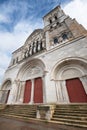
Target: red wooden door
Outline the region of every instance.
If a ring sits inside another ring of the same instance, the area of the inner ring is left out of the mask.
[[[26,81],[24,94],[24,99],[23,103],[29,103],[30,102],[31,94],[31,88],[32,84],[30,80],[29,80],[27,81]]]
[[[87,102],[87,95],[84,89],[81,81],[77,78],[76,79],[72,79],[66,80],[66,85],[69,97],[70,101],[70,102],[74,102],[78,103],[81,102],[79,103],[83,102],[81,103],[86,102]]]
[[[7,103],[10,91],[11,90],[8,90],[6,99],[5,103]]]
[[[40,78],[36,78],[34,81],[34,103],[43,103],[43,92],[42,79]]]

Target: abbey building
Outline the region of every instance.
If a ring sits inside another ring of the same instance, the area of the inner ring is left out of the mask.
[[[44,27],[43,29],[37,29],[34,31],[32,33],[27,39],[22,47],[13,52],[12,55],[11,61],[5,73],[3,81],[0,92],[0,103],[15,104],[33,104],[40,103],[44,104],[51,103],[68,103],[66,104],[73,103],[82,103],[87,102],[87,32],[85,28],[81,25],[74,19],[72,19],[64,13],[60,6],[58,6],[55,8],[43,17]]]

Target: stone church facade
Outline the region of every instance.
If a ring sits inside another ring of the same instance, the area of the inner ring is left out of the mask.
[[[72,19],[64,13],[60,6],[58,6],[55,8],[43,17],[44,27],[43,29],[37,29],[28,37],[23,46],[18,49],[12,53],[12,56],[10,64],[7,69],[4,76],[3,81],[0,92],[0,103],[15,104],[33,104],[40,103],[44,104],[51,103],[82,103],[87,102],[87,32],[85,28],[81,25],[74,19]]]

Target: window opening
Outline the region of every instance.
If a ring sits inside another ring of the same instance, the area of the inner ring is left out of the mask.
[[[57,44],[58,42],[58,38],[55,37],[54,40],[54,44]]]
[[[64,33],[62,36],[63,40],[64,40],[68,39],[67,34]]]

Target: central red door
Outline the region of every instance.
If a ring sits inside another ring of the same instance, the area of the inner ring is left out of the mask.
[[[78,103],[81,102],[79,103],[83,102],[87,102],[87,95],[84,89],[81,81],[77,78],[76,79],[72,79],[66,80],[66,85],[69,97],[70,101],[70,102],[74,102]]]
[[[27,81],[26,81],[24,94],[24,99],[23,103],[29,103],[30,102],[31,94],[31,88],[32,84],[30,80],[29,80]]]
[[[43,89],[42,82],[42,78],[36,78],[34,81],[34,103],[43,103]]]

